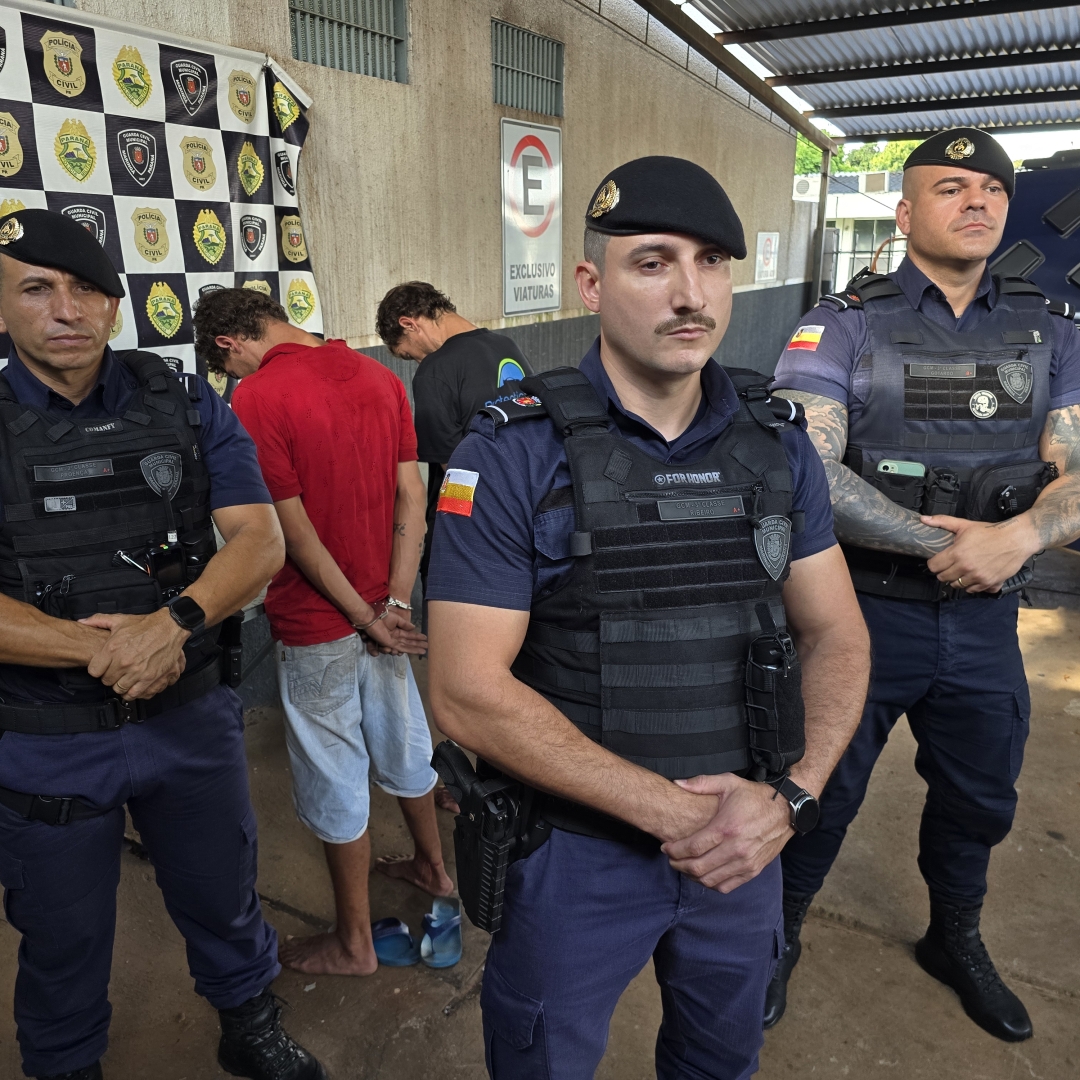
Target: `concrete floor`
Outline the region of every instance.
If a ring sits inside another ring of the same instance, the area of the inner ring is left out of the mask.
[[[1000,970],[1029,1006],[1037,1033],[1032,1041],[1012,1047],[984,1034],[967,1020],[952,993],[929,978],[913,963],[912,944],[924,929],[928,905],[916,867],[916,829],[924,787],[912,768],[914,744],[902,721],[881,760],[865,807],[805,926],[803,959],[792,979],[788,1016],[767,1038],[759,1076],[764,1080],[788,1077],[980,1080],[1063,1080],[1080,1075],[1080,776],[1080,610],[1022,610],[1021,632],[1032,690],[1033,713],[1016,827],[994,856],[984,930]],[[334,1080],[480,1080],[484,1074],[477,995],[487,937],[468,925],[463,962],[451,970],[382,969],[370,979],[310,978],[286,971],[274,988],[287,1002],[286,1026],[324,1060]],[[125,854],[112,988],[112,1046],[104,1062],[107,1080],[204,1080],[224,1076],[215,1066],[216,1014],[191,991],[182,941],[167,917],[147,863]],[[247,734],[254,796],[260,822],[260,893],[280,934],[301,934],[324,928],[333,916],[332,899],[319,845],[293,816],[280,717],[275,709],[250,709]],[[652,1049],[659,1018],[659,993],[648,968],[632,984],[616,1011],[599,1080],[645,1080],[653,1075]],[[21,1076],[11,1014],[18,936],[0,919],[0,1080]],[[372,917],[396,914],[418,929],[428,900],[410,887],[372,875]],[[405,850],[407,835],[393,800],[373,792],[372,842],[375,855]],[[440,814],[446,850],[451,851],[452,818]]]

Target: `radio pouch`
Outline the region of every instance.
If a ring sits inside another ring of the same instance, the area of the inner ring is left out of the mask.
[[[746,667],[745,687],[752,765],[746,776],[751,780],[768,781],[785,776],[793,765],[803,757],[805,750],[805,713],[801,690],[801,668],[792,638],[785,629],[777,629],[767,604],[756,605],[756,613],[763,633],[751,642]]]
[[[956,474],[948,470],[930,468],[921,513],[928,515],[940,515],[955,516],[959,508],[961,492],[961,484]]]

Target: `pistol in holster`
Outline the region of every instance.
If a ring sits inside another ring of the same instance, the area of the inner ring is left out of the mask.
[[[510,863],[531,853],[550,836],[550,826],[538,816],[538,792],[478,761],[479,776],[462,749],[450,741],[444,741],[435,748],[431,763],[462,810],[455,820],[454,840],[459,890],[466,915],[480,929],[494,934],[501,928],[506,872]]]

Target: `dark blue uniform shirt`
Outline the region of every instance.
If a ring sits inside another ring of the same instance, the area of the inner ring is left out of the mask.
[[[849,408],[849,420],[854,422],[865,404],[850,394],[851,380],[855,367],[870,347],[864,311],[854,308],[841,310],[826,300],[803,316],[793,338],[802,330],[810,330],[813,335],[785,348],[777,365],[773,385],[820,395],[840,402]],[[960,332],[973,331],[995,307],[999,296],[989,270],[985,271],[975,298],[958,319],[940,289],[907,257],[890,276],[902,290],[914,309],[941,327]],[[1080,333],[1069,319],[1051,315],[1053,339],[1050,372],[1050,409],[1080,404]]]
[[[569,486],[571,479],[561,437],[547,418],[509,424],[496,430],[492,418],[481,413],[450,459],[449,468],[479,473],[470,516],[442,511],[437,514],[426,598],[529,611],[534,596],[559,588],[571,570],[569,539],[575,527],[573,506],[538,513],[539,504],[552,489]],[[662,464],[692,466],[706,455],[738,410],[735,387],[719,365],[711,359],[702,370],[702,400],[697,414],[687,430],[669,443],[651,424],[624,409],[601,363],[597,341],[582,361],[579,369],[592,383],[620,434]],[[791,538],[791,559],[805,558],[836,544],[827,480],[819,457],[805,432],[791,427],[782,436],[793,478],[793,509],[805,514],[805,529]]]

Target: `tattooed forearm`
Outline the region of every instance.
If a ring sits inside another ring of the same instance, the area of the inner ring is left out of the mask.
[[[806,415],[809,435],[823,461],[829,484],[837,539],[856,546],[928,558],[949,546],[953,540],[953,533],[923,525],[917,513],[899,506],[842,463],[847,444],[848,422],[846,406],[832,399],[796,390],[776,389],[775,395],[803,403]]]
[[[1052,462],[1058,467],[1059,477],[1042,491],[1029,513],[1043,549],[1065,545],[1080,537],[1080,405],[1050,411],[1040,444],[1040,453],[1043,460]]]
[[[393,530],[396,535],[400,536],[404,536],[406,531],[406,524],[403,522],[393,522]]]

